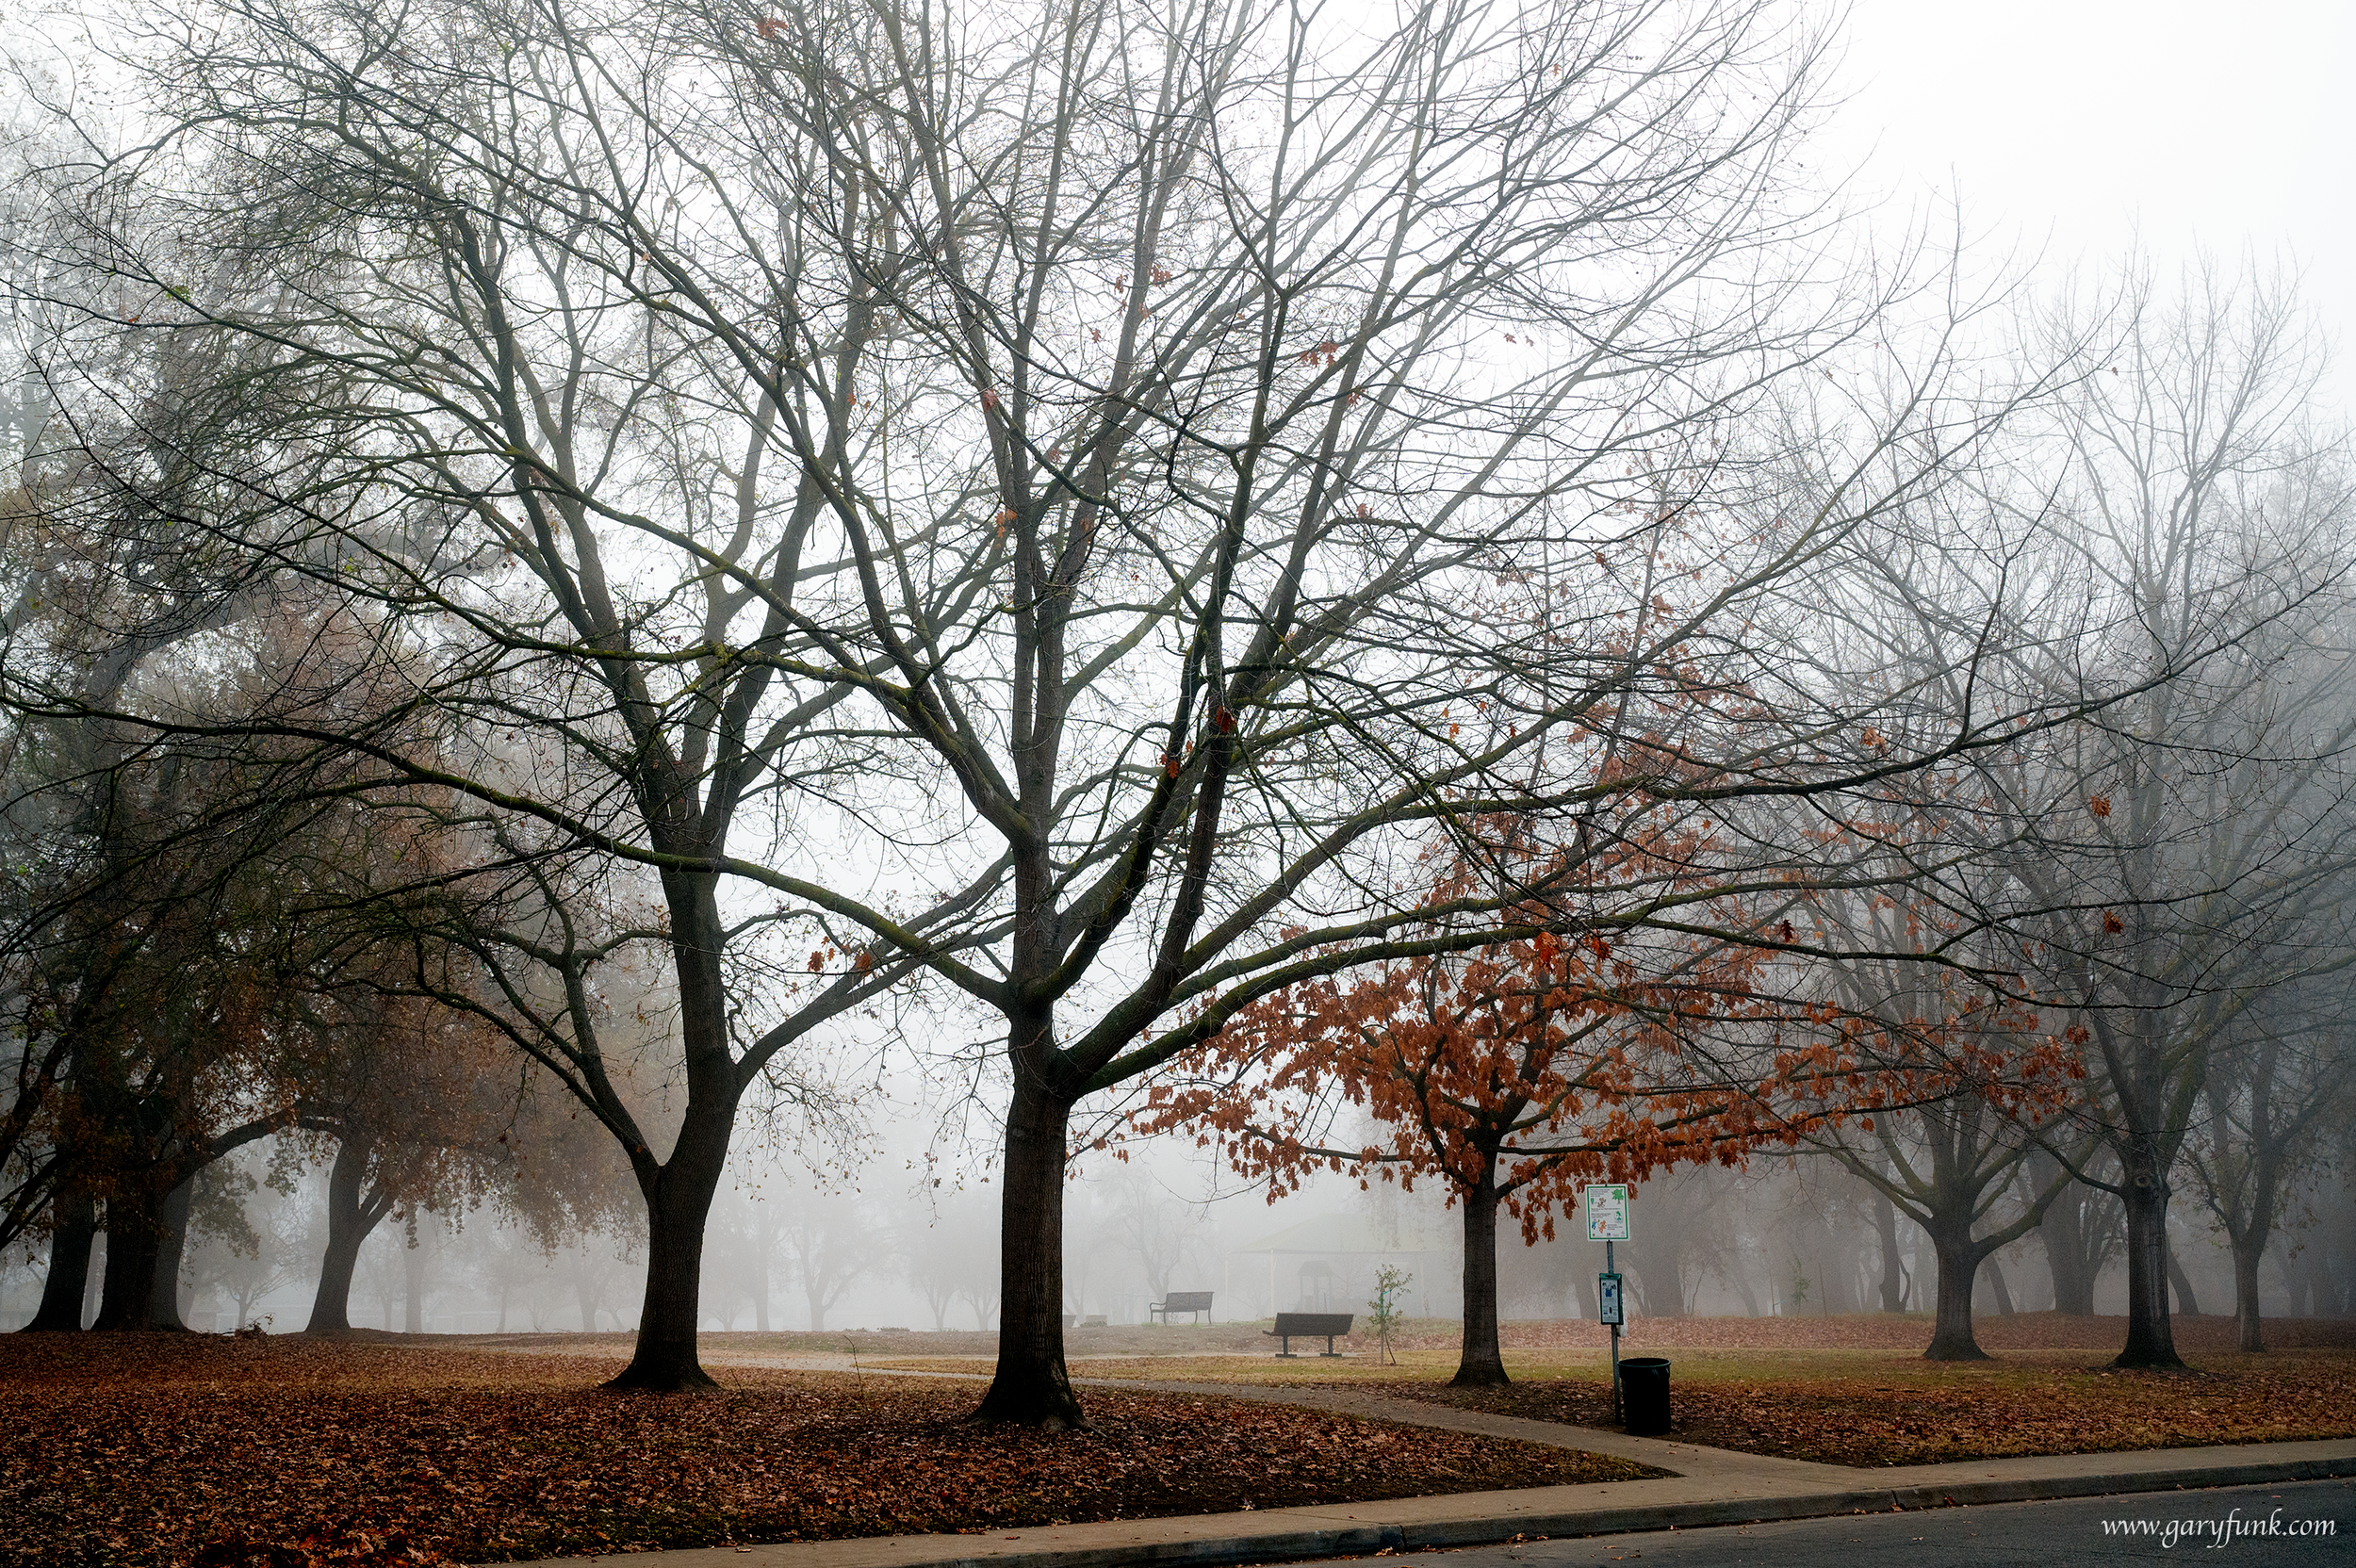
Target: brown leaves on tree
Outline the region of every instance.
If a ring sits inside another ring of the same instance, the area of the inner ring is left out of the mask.
[[[1492,1180],[1530,1241],[1552,1234],[1553,1215],[1597,1177],[1630,1180],[1680,1162],[1714,1158],[1731,1163],[1761,1142],[1792,1138],[1824,1113],[1821,1084],[1857,1076],[1835,1032],[1779,1048],[1774,1013],[1752,995],[1765,956],[1755,949],[1607,929],[1559,930],[1560,911],[1534,906],[1504,911],[1502,925],[1540,929],[1459,955],[1411,958],[1297,986],[1248,1007],[1185,1064],[1190,1079],[1154,1087],[1136,1126],[1146,1135],[1186,1129],[1219,1148],[1240,1175],[1267,1183],[1272,1200],[1319,1168],[1401,1179],[1441,1178],[1459,1193]],[[1681,891],[1679,869],[1708,862],[1705,847],[1687,839],[1638,843],[1585,862],[1579,892],[1603,895],[1614,880]],[[1773,1048],[1753,1054],[1754,1071],[1731,1078],[1691,1049],[1698,1036],[1735,1030]],[[1319,1134],[1339,1105],[1364,1106],[1378,1127],[1365,1149],[1330,1148]],[[1432,903],[1442,906],[1460,892],[1468,874],[1461,864],[1436,881]],[[1511,827],[1501,835],[1503,855],[1533,858]],[[1531,864],[1530,880],[1560,884]]]

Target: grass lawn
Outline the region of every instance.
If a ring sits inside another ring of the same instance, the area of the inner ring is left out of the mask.
[[[0,1335],[0,1416],[8,1434],[0,1478],[0,1564],[22,1568],[189,1565],[228,1568],[480,1561],[601,1551],[940,1531],[1000,1531],[1060,1522],[1188,1513],[1635,1478],[1651,1472],[1614,1459],[1207,1396],[1090,1391],[1091,1431],[1052,1435],[971,1424],[974,1383],[713,1365],[721,1391],[689,1396],[610,1395],[595,1387],[623,1358],[493,1353],[464,1348],[143,1334]]]
[[[2008,1455],[2049,1454],[2356,1436],[2356,1350],[2315,1347],[2250,1356],[2229,1351],[2194,1352],[2189,1373],[2113,1373],[2086,1350],[2016,1349],[1981,1364],[1931,1364],[1913,1354],[1839,1348],[1649,1347],[1634,1353],[1662,1352],[1672,1360],[1674,1438],[1744,1451],[1855,1465],[1890,1465]],[[1363,1354],[1341,1362],[1244,1357],[1130,1358],[1074,1365],[1075,1375],[1107,1379],[1342,1386],[1527,1417],[1596,1427],[1610,1426],[1608,1358],[1596,1350],[1524,1348],[1503,1353],[1513,1384],[1504,1390],[1472,1391],[1447,1387],[1458,1363],[1449,1350],[1403,1350],[1394,1367]]]
[[[2259,1354],[2195,1353],[2185,1373],[2113,1372],[2073,1351],[2023,1351],[1988,1363],[1942,1364],[1865,1352],[1779,1353],[1696,1350],[1673,1356],[1673,1437],[1737,1450],[1854,1465],[1890,1465],[2013,1455],[2055,1454],[2356,1436],[2356,1353],[2332,1348]],[[1451,1390],[1437,1376],[1379,1384],[1388,1392],[1470,1408],[1594,1427],[1609,1424],[1608,1368],[1531,1367],[1511,1388],[1490,1391]]]

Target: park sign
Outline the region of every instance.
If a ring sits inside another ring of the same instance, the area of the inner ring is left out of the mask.
[[[1630,1239],[1628,1186],[1624,1184],[1594,1184],[1582,1188],[1587,1238],[1591,1241],[1617,1241]]]

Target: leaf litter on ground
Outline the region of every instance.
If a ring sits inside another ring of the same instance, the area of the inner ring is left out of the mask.
[[[0,1408],[10,1459],[0,1474],[0,1563],[11,1568],[358,1568],[904,1533],[1015,1529],[1066,1522],[1233,1511],[1638,1478],[1655,1471],[1602,1456],[1210,1396],[1089,1390],[1090,1430],[1056,1434],[969,1422],[979,1390],[969,1382],[715,1366],[720,1391],[671,1396],[606,1393],[594,1385],[621,1363],[371,1344],[153,1334],[0,1337]]]
[[[1875,1367],[1852,1359],[1834,1376],[1767,1378],[1709,1376],[1677,1380],[1672,1358],[1672,1439],[1746,1452],[1858,1466],[1911,1464],[1995,1457],[2114,1451],[2356,1436],[2356,1353],[2313,1348],[2265,1355],[2195,1354],[2187,1371],[2126,1371],[2047,1353],[2037,1358],[1943,1364],[1894,1358]],[[1462,1408],[1587,1427],[1612,1426],[1608,1373],[1520,1380],[1500,1389],[1458,1389],[1432,1380],[1351,1381],[1355,1388]]]

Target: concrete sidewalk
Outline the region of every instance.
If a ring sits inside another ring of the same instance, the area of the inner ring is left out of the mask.
[[[1495,1543],[1520,1537],[1592,1535],[1865,1512],[2356,1476],[2356,1439],[2022,1458],[1867,1469],[1783,1459],[1467,1411],[1350,1390],[1121,1380],[1104,1386],[1295,1404],[1350,1414],[1625,1457],[1676,1474],[1664,1478],[1218,1514],[1058,1526],[970,1534],[906,1536],[550,1560],[523,1568],[1113,1568],[1117,1565],[1232,1564]]]

